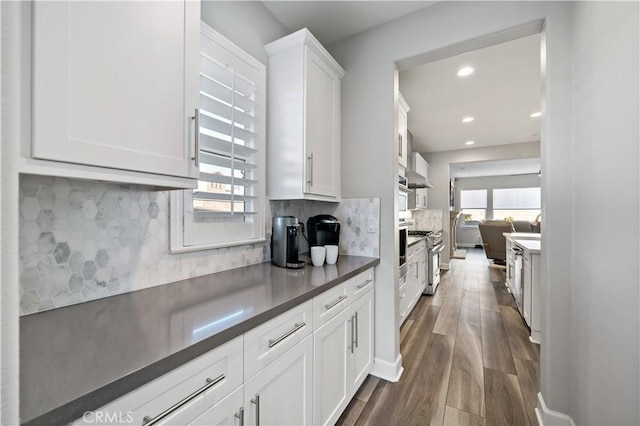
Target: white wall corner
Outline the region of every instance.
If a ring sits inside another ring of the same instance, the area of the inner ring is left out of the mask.
[[[396,362],[391,363],[378,358],[374,358],[373,367],[370,374],[376,377],[392,382],[398,382],[403,373],[404,369],[402,365],[402,355],[399,353],[395,361]]]
[[[538,400],[537,408],[535,409],[537,420],[540,426],[577,426],[573,420],[569,415],[549,409],[546,405],[542,395],[540,392],[537,395],[537,402]]]

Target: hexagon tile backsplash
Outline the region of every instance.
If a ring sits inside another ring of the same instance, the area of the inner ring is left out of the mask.
[[[19,204],[20,216],[19,246],[20,274],[20,311],[22,315],[38,312],[109,296],[270,260],[269,241],[271,229],[271,211],[266,214],[267,243],[263,243],[172,255],[168,251],[169,227],[169,192],[151,192],[139,186],[82,181],[42,176],[22,175],[20,182]],[[370,255],[379,251],[379,238],[374,242],[376,235],[370,234],[366,245],[344,241],[355,249],[353,254]],[[342,204],[344,212],[360,212],[357,205],[370,206],[372,202],[367,199],[355,199]],[[379,217],[379,199],[371,199],[377,202],[364,210]],[[291,208],[288,214],[297,215],[296,208]],[[272,204],[274,212],[280,209]],[[343,232],[343,239],[350,232]]]

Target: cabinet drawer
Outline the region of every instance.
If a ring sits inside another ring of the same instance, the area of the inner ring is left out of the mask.
[[[313,298],[314,331],[315,330],[346,308],[351,303],[350,290],[350,280],[349,280]]]
[[[354,295],[354,300],[359,297],[363,294],[371,290],[374,286],[374,272],[373,268],[361,273],[348,281],[349,288],[349,294]]]
[[[310,300],[255,328],[244,334],[244,355],[245,377],[249,378],[290,349],[312,332],[312,301]]]
[[[234,389],[241,385],[243,381],[242,351],[243,347],[242,335],[233,340],[199,357],[97,410],[90,416],[85,416],[72,424],[77,425],[100,424],[100,417],[107,424],[112,423],[116,415],[132,424],[143,424],[146,416],[152,419],[174,406],[175,411],[168,412],[157,424],[170,424],[174,414],[184,410],[188,405],[196,403],[204,397],[209,403],[214,404],[221,400]],[[193,399],[179,406],[178,403],[191,395],[195,395]]]
[[[426,248],[426,244],[425,240],[422,240],[418,242],[407,248],[407,256],[408,258],[416,255],[420,250],[424,250]]]

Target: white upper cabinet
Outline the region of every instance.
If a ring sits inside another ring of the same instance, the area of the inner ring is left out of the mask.
[[[308,30],[304,29],[264,46],[269,57],[268,80],[268,192],[270,199],[310,199],[336,201],[340,198],[340,88],[344,71]]]
[[[100,178],[93,173],[103,173],[105,180],[154,183],[154,175],[158,176],[157,183],[162,186],[195,187],[198,170],[195,164],[195,112],[199,105],[199,61],[200,3],[188,1],[150,2],[54,2],[42,1],[33,3],[32,51],[33,101],[31,158],[48,161],[69,163],[70,171],[76,165],[90,166],[86,178]],[[68,176],[84,177],[77,169]],[[139,177],[121,171],[141,173]],[[66,174],[63,168],[57,171],[62,175]]]
[[[407,128],[409,106],[400,92],[399,94],[398,124],[397,152],[399,165],[403,168],[407,168],[408,161],[407,148],[408,150],[407,138],[408,126]]]

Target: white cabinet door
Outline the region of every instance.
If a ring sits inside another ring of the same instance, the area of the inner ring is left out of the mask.
[[[245,425],[312,425],[312,373],[313,342],[312,335],[308,337],[250,379],[244,382]]]
[[[414,255],[413,259],[408,263],[407,276],[406,292],[409,299],[408,304],[408,309],[407,316],[411,311],[417,298],[416,296],[418,292],[419,286],[419,263],[417,258],[418,257]]]
[[[398,288],[398,311],[399,323],[401,326],[408,314],[407,312],[409,304],[410,298],[407,293],[407,279],[406,275],[399,279]]]
[[[532,255],[528,254],[523,259],[524,279],[523,288],[524,286],[523,303],[523,310],[522,315],[527,325],[531,327],[531,319],[532,297],[532,276],[531,263],[529,257]]]
[[[416,195],[416,207],[419,209],[427,209],[427,191],[429,191],[425,188],[415,189]]]
[[[539,344],[541,340],[541,311],[540,266],[541,261],[540,254],[535,253],[530,255],[531,277],[531,321],[530,325],[531,331],[531,340]]]
[[[314,425],[334,424],[350,400],[349,388],[347,383],[348,371],[348,358],[347,354],[351,349],[354,331],[353,315],[351,309],[347,309],[336,316],[314,332],[314,387],[313,420]]]
[[[335,201],[340,197],[340,100],[341,80],[345,72],[307,29],[303,29],[264,46],[269,58],[268,89],[268,168],[268,196],[273,200],[305,199]]]
[[[427,249],[425,248],[418,253],[418,277],[419,287],[418,298],[420,295],[425,288],[427,281]]]
[[[196,2],[171,1],[167,2],[86,2],[82,1],[54,2],[41,1],[33,3],[33,125],[32,158],[181,177],[197,177],[197,170],[191,162],[194,126],[191,119],[198,104],[200,4]]]
[[[305,124],[307,173],[306,192],[313,194],[336,197],[340,195],[339,179],[340,173],[340,81],[319,56],[309,47],[305,46],[305,94]]]
[[[373,316],[374,312],[373,301],[373,291],[370,291],[354,302],[350,311],[353,312],[353,328],[355,334],[353,348],[350,352],[349,377],[349,395],[353,395],[361,385],[371,370],[373,363]]]

